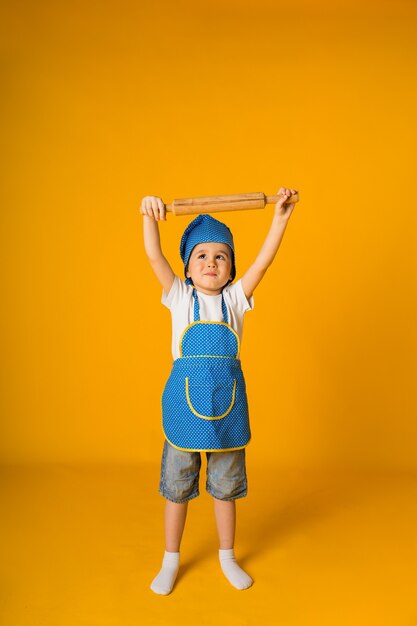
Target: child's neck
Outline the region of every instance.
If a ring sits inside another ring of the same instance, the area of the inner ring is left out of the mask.
[[[223,288],[219,290],[210,291],[196,287],[196,291],[205,295],[212,296],[216,296],[221,294],[223,290]]]

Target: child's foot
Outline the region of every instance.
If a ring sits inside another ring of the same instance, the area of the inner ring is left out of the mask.
[[[165,551],[161,570],[151,583],[150,587],[155,593],[165,595],[169,594],[173,587],[179,568],[180,552],[171,552]]]
[[[222,570],[229,582],[236,588],[241,590],[249,587],[252,585],[253,581],[249,575],[237,564],[233,548],[231,549],[219,549],[219,557]]]

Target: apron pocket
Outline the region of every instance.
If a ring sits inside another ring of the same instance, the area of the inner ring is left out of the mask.
[[[186,376],[185,383],[185,389],[188,406],[195,415],[201,418],[210,420],[223,418],[231,411],[235,402],[236,390],[236,379],[229,380],[227,383],[223,382],[207,384],[201,383],[195,383]]]

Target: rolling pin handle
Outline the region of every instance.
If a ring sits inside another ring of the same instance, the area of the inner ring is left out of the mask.
[[[281,197],[278,195],[267,195],[269,196],[265,196],[266,200],[265,203],[268,204],[273,204],[277,203],[280,199]],[[285,204],[295,203],[299,201],[298,191],[296,191],[296,193],[288,199],[288,200]]]

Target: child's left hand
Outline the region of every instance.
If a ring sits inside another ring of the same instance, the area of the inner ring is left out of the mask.
[[[280,219],[285,221],[288,220],[295,206],[295,203],[291,203],[285,204],[291,196],[297,193],[296,190],[283,187],[281,187],[278,192],[278,195],[282,196],[280,200],[275,204],[275,215],[279,217]]]

